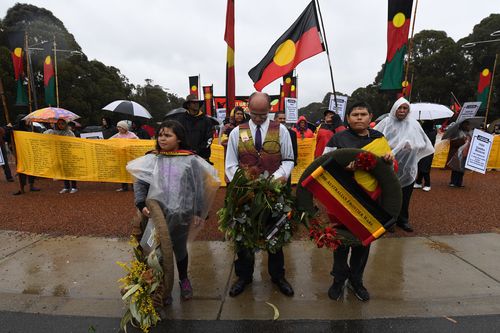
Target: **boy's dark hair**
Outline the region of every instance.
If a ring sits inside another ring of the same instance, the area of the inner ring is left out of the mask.
[[[275,118],[279,115],[284,114],[282,115],[286,115],[285,111],[279,111],[275,112]]]
[[[156,134],[156,147],[157,151],[158,151],[162,150],[158,143],[158,138],[160,133],[163,128],[168,128],[172,130],[180,142],[179,145],[179,149],[185,150],[189,150],[190,148],[188,142],[187,144],[186,132],[184,127],[178,121],[174,120],[166,120],[161,123],[157,129]]]
[[[368,110],[369,114],[371,114],[373,113],[369,104],[363,101],[356,101],[358,102],[354,102],[354,104],[352,104],[348,110],[346,115],[349,116],[353,109],[358,108],[364,108]]]

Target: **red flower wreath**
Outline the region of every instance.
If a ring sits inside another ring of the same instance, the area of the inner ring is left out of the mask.
[[[357,154],[355,158],[355,167],[356,169],[360,169],[366,171],[370,171],[374,169],[377,163],[377,160],[375,155],[369,152],[363,152],[358,154]]]
[[[319,220],[313,218],[310,223],[309,235],[310,239],[314,241],[318,248],[326,247],[327,248],[333,250],[337,249],[340,244],[341,246],[341,241],[337,237],[337,230],[330,226],[325,226],[321,224]]]

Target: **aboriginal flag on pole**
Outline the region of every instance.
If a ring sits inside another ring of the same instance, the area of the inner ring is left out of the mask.
[[[283,76],[290,72],[301,62],[325,50],[320,32],[316,8],[314,0],[306,7],[306,8],[299,17],[285,33],[275,42],[262,60],[253,68],[249,72],[249,76],[253,80],[255,89],[259,92],[270,83],[278,78]]]
[[[353,176],[352,172],[347,171],[331,157],[323,165],[319,167],[308,177],[302,182],[302,186],[308,189],[328,210],[328,214],[334,215],[344,225],[366,246],[376,239],[380,237],[394,222],[391,216],[358,185]]]
[[[190,76],[189,79],[189,93],[190,95],[194,95],[198,98],[199,97],[199,93],[198,89],[199,85],[199,76]]]
[[[24,55],[24,43],[25,35],[24,31],[10,32],[8,36],[10,46],[11,56],[13,64],[14,70],[14,78],[16,82],[16,105],[20,106],[24,106],[28,104],[27,94],[23,84],[24,78],[25,77],[23,61]]]
[[[404,59],[407,49],[407,44],[410,25],[413,0],[388,0],[388,12],[387,49],[387,56],[380,90],[398,90],[402,89],[404,63]]]
[[[55,81],[53,57],[53,47],[52,49],[53,44],[49,42],[45,43],[43,48],[44,50],[44,85],[45,101],[46,105],[52,106],[56,106]]]
[[[283,76],[283,83],[280,87],[280,110],[284,112],[284,98],[292,97],[291,96],[291,89],[292,83],[293,71]]]
[[[495,58],[495,56],[486,56],[482,59],[477,92],[477,101],[481,101],[481,108],[486,108],[487,104],[488,97],[490,89],[493,70]]]
[[[227,52],[226,75],[226,113],[228,116],[235,105],[235,74],[234,61],[235,43],[234,24],[235,20],[234,11],[234,0],[227,0],[226,23],[225,33],[224,38],[227,44]]]
[[[203,93],[205,109],[207,115],[212,116],[214,112],[214,106],[213,89],[213,85],[209,86],[203,86]]]
[[[297,98],[298,94],[297,87],[298,81],[298,77],[293,75],[290,90],[290,97],[295,98]]]

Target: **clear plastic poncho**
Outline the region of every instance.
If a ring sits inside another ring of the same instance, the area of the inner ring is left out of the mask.
[[[134,178],[149,184],[149,188],[146,199],[153,199],[159,202],[165,215],[177,260],[181,260],[185,255],[185,245],[188,236],[193,237],[193,228],[189,229],[195,215],[204,220],[208,214],[220,184],[216,169],[202,158],[196,155],[163,155],[147,154],[128,163],[126,169]],[[195,232],[201,230],[199,225]]]
[[[418,161],[424,157],[434,153],[434,147],[418,122],[408,115],[412,112],[410,103],[403,96],[395,102],[390,111],[388,116],[376,125],[374,129],[382,132],[388,141],[398,163],[398,170],[397,174],[402,187],[408,186],[413,183],[417,175],[418,167]],[[409,112],[405,119],[399,121],[396,117],[396,111],[401,105],[407,103],[410,107]]]

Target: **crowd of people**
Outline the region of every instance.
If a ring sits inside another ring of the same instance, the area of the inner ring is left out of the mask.
[[[192,298],[193,290],[188,275],[188,263],[187,238],[191,225],[203,223],[206,218],[219,182],[217,173],[210,161],[210,147],[215,136],[225,148],[225,177],[230,183],[239,168],[246,169],[258,174],[268,173],[283,183],[289,183],[292,170],[297,163],[297,141],[316,137],[315,158],[339,149],[356,148],[370,151],[392,166],[401,186],[403,204],[395,225],[407,232],[413,232],[413,227],[410,222],[409,207],[413,189],[431,190],[430,168],[432,161],[437,132],[432,120],[421,123],[408,115],[411,111],[411,102],[400,97],[391,108],[389,115],[372,128],[373,111],[367,103],[357,101],[347,110],[345,124],[335,112],[323,109],[323,123],[313,131],[304,116],[300,116],[292,128],[287,127],[284,111],[275,113],[274,121],[270,120],[270,98],[266,93],[255,92],[249,98],[247,114],[242,107],[236,107],[216,136],[214,120],[202,112],[203,101],[192,95],[188,96],[183,106],[186,111],[167,115],[155,133],[156,148],[144,156],[127,163],[127,169],[135,179],[133,186],[136,207],[146,218],[150,213],[145,201],[152,198],[159,201],[167,219],[177,265],[182,299]],[[370,300],[370,295],[363,282],[363,275],[371,246],[357,245],[342,245],[333,252],[332,282],[327,295],[334,300],[340,300],[346,286],[362,301]],[[468,120],[461,122],[457,135],[451,138],[450,157],[447,165],[451,170],[450,187],[463,187],[464,164],[471,138],[471,128]],[[238,251],[234,266],[237,279],[231,286],[229,294],[234,297],[242,293],[251,282],[254,270],[254,249],[244,248]],[[137,122],[119,121],[115,127],[109,118],[103,116],[101,123],[102,136],[107,139],[150,139],[150,135]],[[268,253],[268,270],[271,280],[285,296],[294,296],[294,289],[285,277],[285,262],[283,250]],[[33,130],[20,114],[14,125],[0,128],[0,141],[3,157],[7,161],[6,144],[12,130],[27,131]],[[65,120],[59,119],[45,134],[74,137],[75,133]],[[25,186],[29,184],[29,191],[40,191],[35,185],[35,177],[18,173],[20,189],[15,195],[24,194]],[[76,180],[64,180],[64,187],[59,193],[76,193],[78,189]],[[6,181],[15,181],[8,164],[3,165]],[[366,187],[372,199],[379,200],[380,194]],[[117,191],[128,191],[128,184],[124,183]],[[342,220],[333,221],[337,227],[342,228]],[[500,124],[494,131],[500,132]]]

